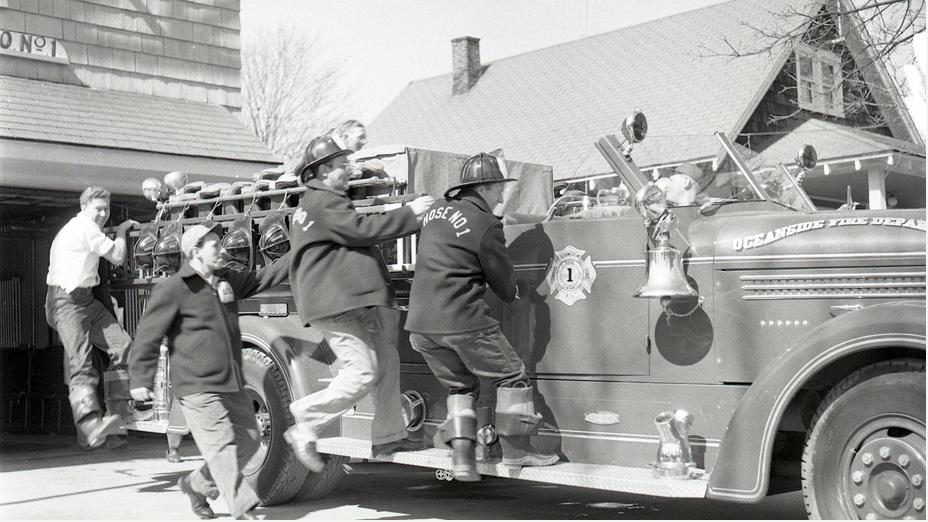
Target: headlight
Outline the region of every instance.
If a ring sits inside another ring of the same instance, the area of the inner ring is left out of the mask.
[[[796,156],[795,161],[802,171],[812,170],[817,165],[817,153],[815,148],[811,144],[806,144],[801,147]]]
[[[637,192],[635,200],[636,210],[646,219],[650,221],[654,221],[661,217],[667,210],[667,204],[664,192],[658,187],[651,182],[643,187]]]
[[[634,144],[642,142],[645,138],[648,130],[647,121],[643,113],[636,110],[624,119],[622,124],[621,131],[629,144]]]

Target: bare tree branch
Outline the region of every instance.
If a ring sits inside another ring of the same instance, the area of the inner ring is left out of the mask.
[[[814,96],[843,97],[843,113],[864,128],[876,128],[887,125],[886,116],[896,110],[894,89],[904,89],[905,79],[898,73],[903,63],[914,63],[914,56],[909,45],[916,35],[925,31],[925,0],[837,0],[817,1],[811,0],[802,4],[784,5],[768,11],[769,22],[742,22],[741,26],[751,31],[753,37],[744,44],[733,41],[731,35],[723,35],[719,44],[700,44],[699,55],[703,57],[723,57],[734,59],[769,53],[780,53],[784,46],[796,50],[820,49],[836,56],[839,62],[833,84],[820,83],[815,86]],[[787,73],[779,92],[794,91],[795,95],[788,96],[794,107],[767,118],[769,124],[799,116],[799,94],[803,84],[798,76],[796,54],[786,64]],[[884,88],[860,75],[876,66],[882,71],[885,64],[894,84]],[[866,45],[867,52],[860,52],[861,44]],[[850,38],[858,33],[862,38]]]
[[[320,37],[307,32],[306,28],[292,25],[257,28],[242,34],[242,74],[243,116],[258,138],[284,159],[285,165],[292,166],[302,154],[304,145],[313,137],[322,133],[344,117],[344,112],[352,94],[343,86],[341,66],[327,58]]]

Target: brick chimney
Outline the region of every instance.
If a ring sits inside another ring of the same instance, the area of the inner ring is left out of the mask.
[[[481,68],[479,44],[479,38],[467,36],[452,39],[453,77],[453,95],[457,95],[465,93],[477,82],[481,73]]]

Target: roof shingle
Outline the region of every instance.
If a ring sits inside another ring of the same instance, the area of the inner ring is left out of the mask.
[[[503,148],[508,158],[553,165],[556,180],[610,171],[591,143],[604,134],[617,132],[622,119],[633,110],[642,110],[649,119],[649,138],[636,147],[635,159],[641,166],[713,156],[719,150],[713,131],[737,132],[736,127],[775,75],[776,58],[764,53],[734,59],[710,55],[706,48],[723,49],[722,38],[751,47],[758,45],[753,27],[776,22],[768,0],[735,0],[487,63],[483,75],[467,94],[452,96],[451,73],[413,82],[369,125],[371,144],[401,144],[467,153]],[[798,9],[810,9],[817,0],[790,0]]]
[[[71,85],[0,76],[0,137],[43,141],[194,156],[274,163],[280,160],[247,129],[230,110],[222,106],[115,91],[98,90]]]
[[[763,150],[763,155],[769,159],[790,161],[804,144],[813,144],[819,158],[840,159],[862,155],[896,151],[909,153],[921,157],[925,157],[925,150],[909,142],[877,134],[860,129],[852,128],[820,120],[808,120]]]

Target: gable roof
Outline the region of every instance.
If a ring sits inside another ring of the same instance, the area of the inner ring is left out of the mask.
[[[815,147],[818,157],[836,160],[864,155],[893,152],[902,152],[925,158],[925,150],[909,142],[859,129],[820,120],[808,120],[763,150],[764,156],[771,160],[790,162],[803,144],[810,143]]]
[[[635,160],[641,166],[714,157],[719,149],[713,131],[738,134],[790,55],[784,45],[777,51],[739,57],[711,56],[707,48],[726,50],[725,37],[737,48],[761,48],[755,27],[770,27],[782,22],[768,0],[735,0],[484,64],[484,73],[467,93],[452,96],[452,74],[412,82],[370,125],[368,134],[372,144],[402,143],[416,146],[469,153],[502,148],[508,158],[553,165],[555,179],[575,178],[612,171],[591,144],[604,134],[618,133],[622,118],[634,110],[643,110],[649,121],[648,139],[635,146]],[[822,0],[788,0],[774,5],[811,13],[816,11]]]
[[[0,76],[0,137],[27,140],[222,159],[274,163],[280,162],[272,152],[245,127],[231,111],[221,106],[126,92],[99,90],[78,86]]]

